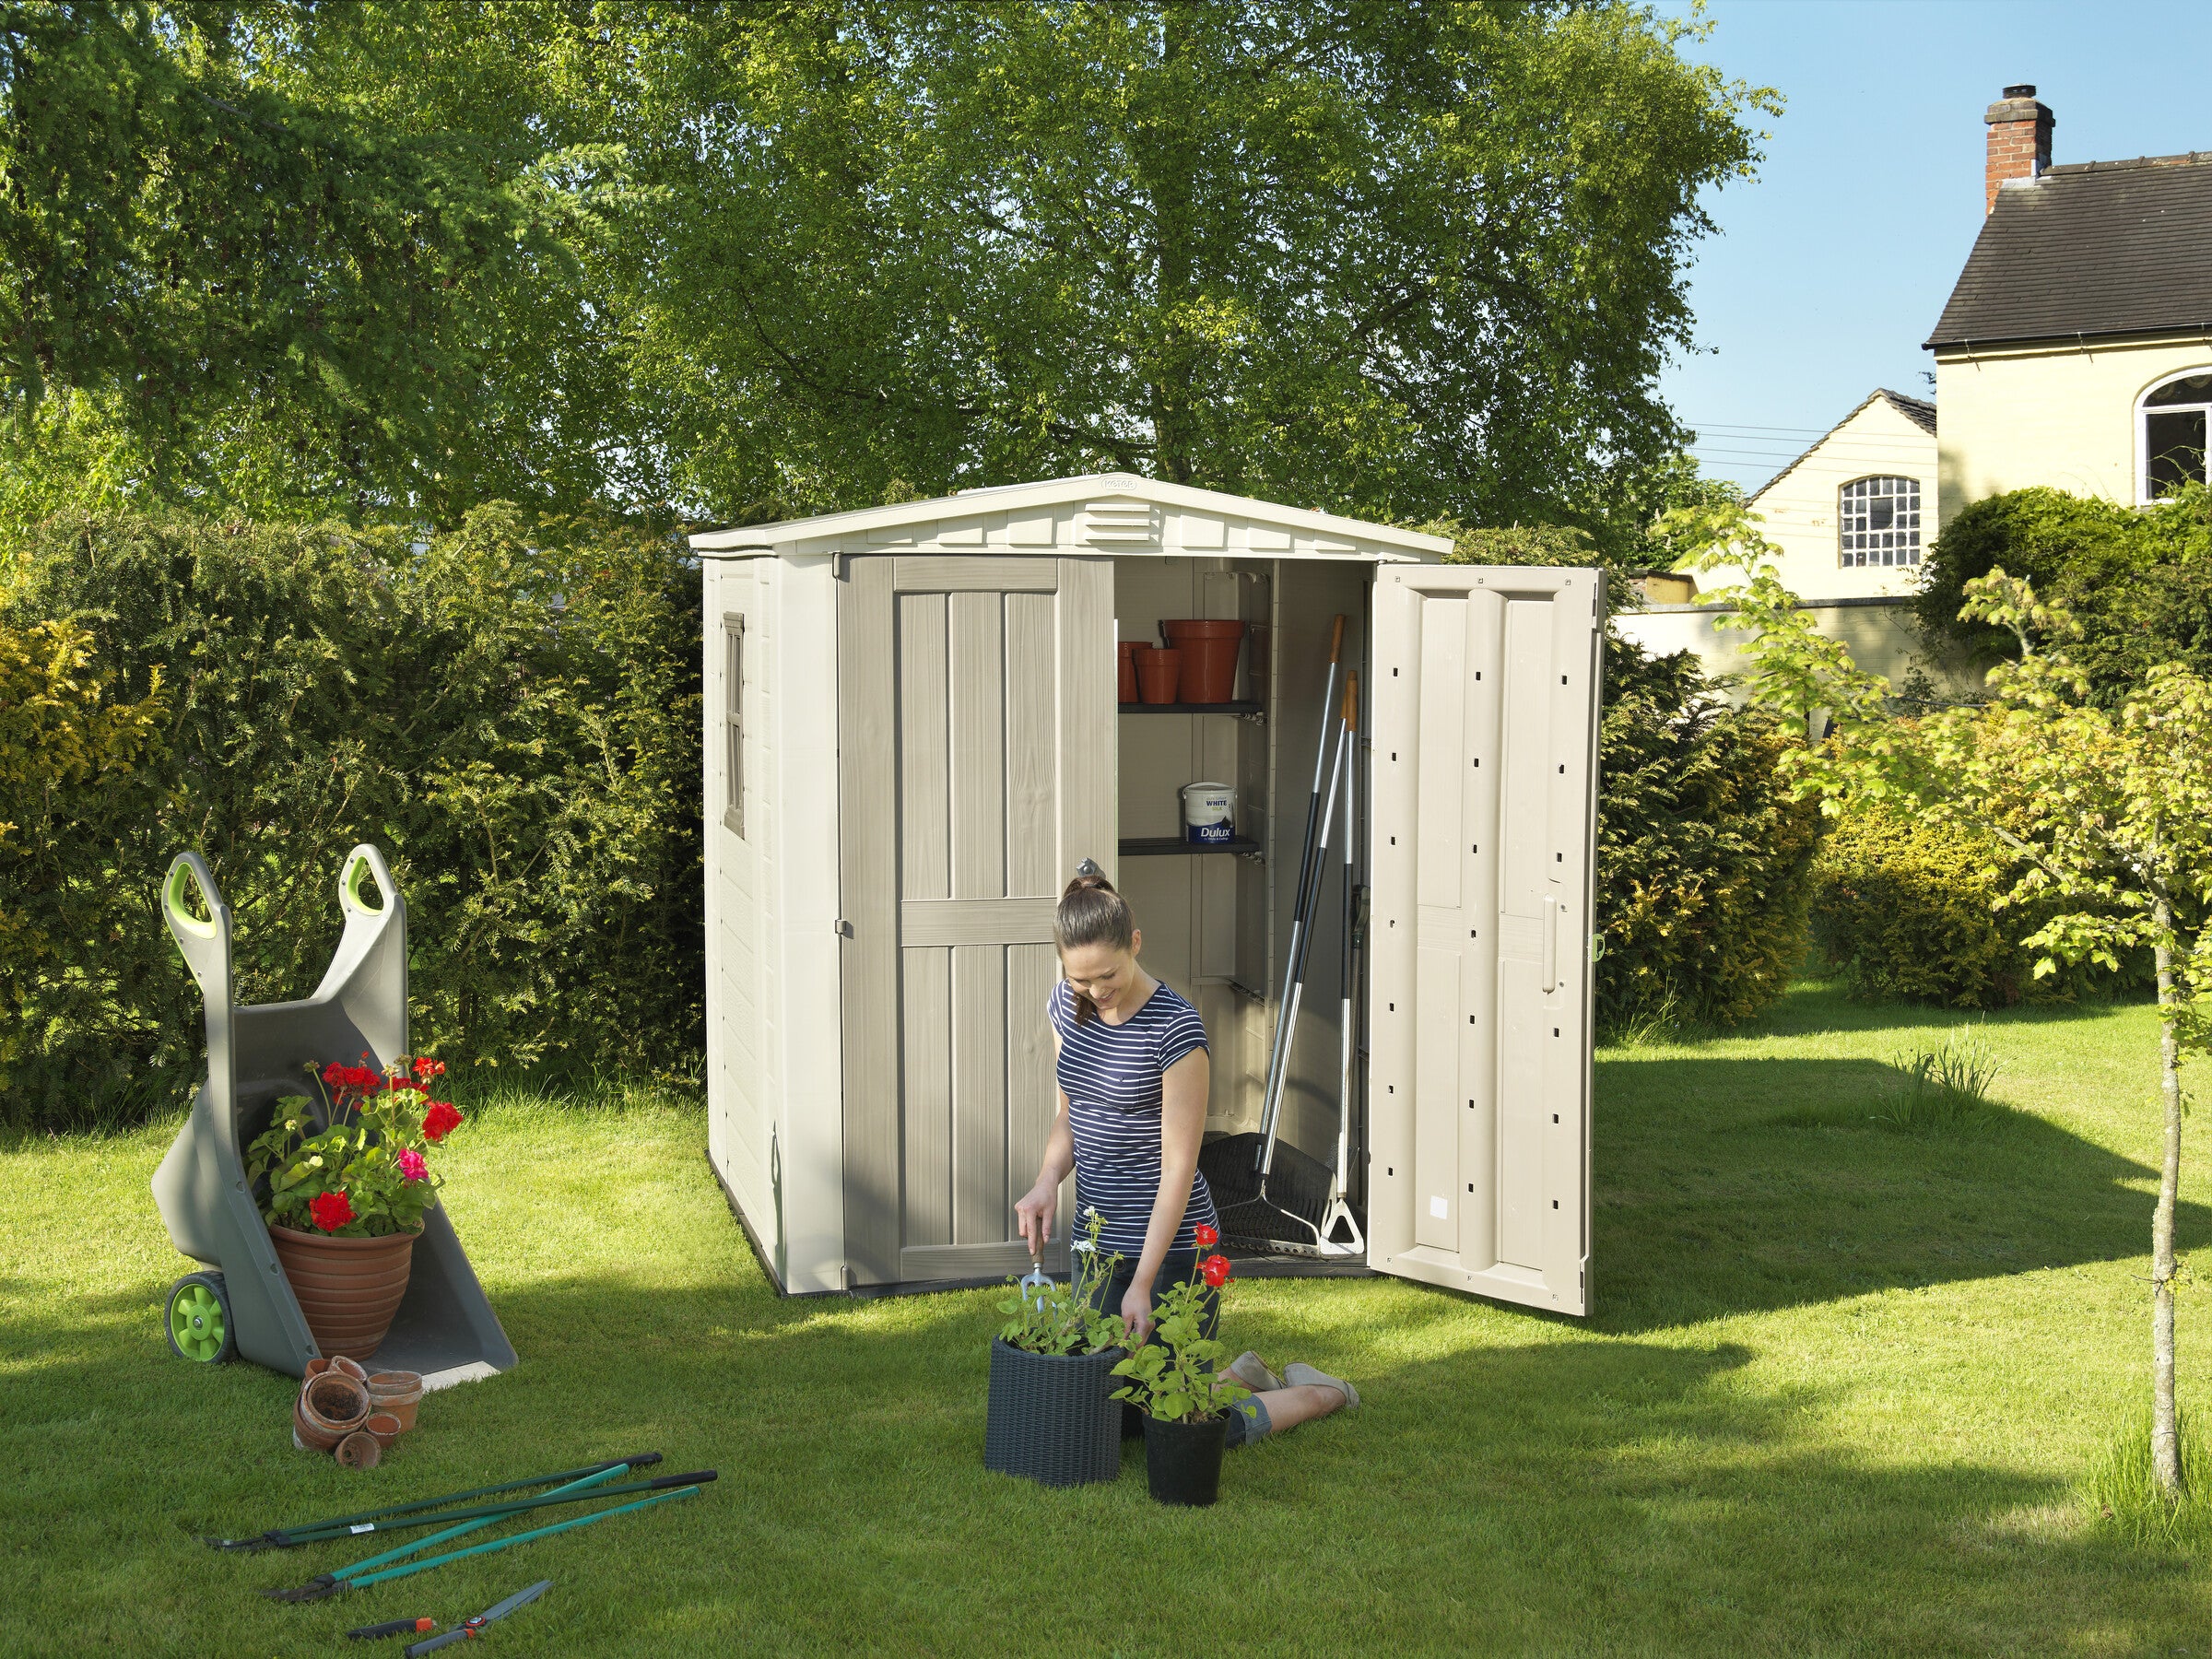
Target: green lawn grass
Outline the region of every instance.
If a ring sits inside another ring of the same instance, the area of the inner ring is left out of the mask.
[[[289,1445],[289,1381],[249,1366],[194,1367],[169,1356],[158,1323],[163,1291],[180,1271],[146,1187],[174,1124],[118,1136],[23,1140],[0,1152],[0,1653],[335,1654],[348,1625],[421,1612],[456,1619],[542,1576],[555,1590],[493,1633],[496,1653],[579,1654],[846,1652],[1400,1654],[1438,1653],[2153,1654],[2212,1651],[2212,1581],[2201,1550],[2131,1544],[2083,1497],[2086,1480],[2147,1393],[2147,1250],[2156,1130],[2154,1016],[2143,1006],[1993,1018],[1983,1031],[2003,1065],[1986,1124],[1906,1134],[1869,1123],[1896,1087],[1891,1057],[1946,1030],[1927,1012],[1858,1006],[1805,985],[1755,1032],[1710,1042],[1604,1052],[1597,1068],[1594,1318],[1570,1324],[1392,1280],[1244,1282],[1231,1291],[1230,1337],[1355,1378],[1364,1406],[1231,1458],[1218,1509],[1178,1512],[1149,1504],[1135,1455],[1117,1485],[1057,1494],[984,1474],[980,1462],[990,1296],[980,1292],[865,1301],[775,1299],[704,1165],[698,1110],[652,1099],[567,1109],[517,1098],[486,1103],[449,1159],[448,1206],[523,1360],[512,1374],[426,1399],[419,1427],[377,1471],[353,1476]],[[252,1593],[369,1553],[369,1547],[218,1557],[192,1541],[648,1448],[723,1474],[702,1498],[314,1606],[273,1606]],[[2184,1400],[2202,1400],[2206,1300],[2183,1294]],[[2200,1263],[2212,1229],[2187,1205],[2181,1238]]]

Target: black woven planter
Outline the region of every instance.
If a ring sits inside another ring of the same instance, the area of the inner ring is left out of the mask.
[[[1194,1421],[1171,1421],[1147,1418],[1145,1426],[1147,1480],[1151,1498],[1162,1503],[1205,1507],[1216,1502],[1229,1423],[1226,1416]]]
[[[1120,1383],[1112,1370],[1125,1354],[1120,1347],[1081,1357],[1031,1354],[994,1337],[991,1360],[984,1458],[986,1468],[1059,1488],[1116,1479],[1120,1471],[1122,1404],[1111,1397]]]

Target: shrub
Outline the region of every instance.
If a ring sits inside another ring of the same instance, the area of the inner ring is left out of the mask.
[[[1998,568],[2030,581],[2039,596],[2068,606],[2084,633],[2066,646],[2068,655],[2090,678],[2093,700],[2112,707],[2158,663],[2180,662],[2200,674],[2212,674],[2212,496],[2194,486],[2144,512],[2040,486],[1974,501],[1947,525],[1930,553],[1924,586],[1915,602],[1919,619],[1934,635],[1962,642],[1985,665],[2017,652],[2010,633],[1959,620],[1965,582]]]
[[[2021,944],[2043,925],[2051,907],[1991,907],[2018,877],[1997,847],[1958,826],[1888,806],[1862,803],[1850,806],[1825,836],[1815,868],[1814,924],[1818,947],[1855,996],[1932,1002],[1952,1007],[1984,1008],[2072,998],[2091,991],[2133,988],[2144,979],[2141,965],[2130,963],[2114,982],[2091,965],[2065,968],[2038,980],[2033,971],[2038,954]]]
[[[1812,857],[1820,828],[1817,803],[1790,800],[1775,768],[1795,739],[1762,712],[1732,708],[1690,653],[1653,658],[1632,643],[1608,636],[1600,753],[1597,923],[1603,951],[1594,970],[1600,1025],[1616,1034],[1651,1024],[1726,1026],[1754,1016],[1778,998],[1805,956]]]
[[[73,618],[127,698],[143,698],[160,671],[166,697],[148,759],[83,802],[77,816],[19,860],[29,920],[58,942],[52,961],[6,967],[24,1036],[6,1115],[43,1122],[130,1114],[172,1100],[199,1073],[198,997],[159,915],[154,888],[176,851],[206,854],[236,915],[237,994],[254,1003],[309,994],[337,936],[335,877],[347,848],[367,840],[385,849],[409,904],[414,1044],[497,1064],[683,1069],[700,1045],[697,582],[669,540],[599,523],[525,524],[515,509],[493,506],[427,541],[387,530],[212,524],[179,517],[75,518],[40,526],[0,621]]]

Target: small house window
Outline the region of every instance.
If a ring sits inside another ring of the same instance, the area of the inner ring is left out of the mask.
[[[745,618],[741,614],[724,614],[724,667],[725,806],[723,819],[724,826],[742,838],[744,834],[744,801],[743,693]]]
[[[1899,477],[1869,477],[1843,485],[1839,500],[1840,563],[1842,568],[1916,566],[1921,562],[1920,486],[1916,479]]]
[[[2206,482],[2207,413],[2212,410],[2212,371],[2201,370],[2159,384],[2144,396],[2139,410],[2140,500],[2147,502],[2174,492],[2189,482]]]

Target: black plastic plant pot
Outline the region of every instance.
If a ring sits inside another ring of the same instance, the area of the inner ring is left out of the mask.
[[[991,1359],[984,1460],[989,1470],[1028,1478],[1053,1488],[1115,1480],[1120,1472],[1122,1404],[1112,1397],[1121,1382],[1112,1372],[1125,1352],[1119,1348],[1081,1356],[1038,1355],[994,1338]]]
[[[1161,1503],[1200,1507],[1217,1502],[1229,1422],[1226,1416],[1194,1421],[1173,1421],[1147,1418],[1145,1427],[1147,1479],[1151,1497]]]

